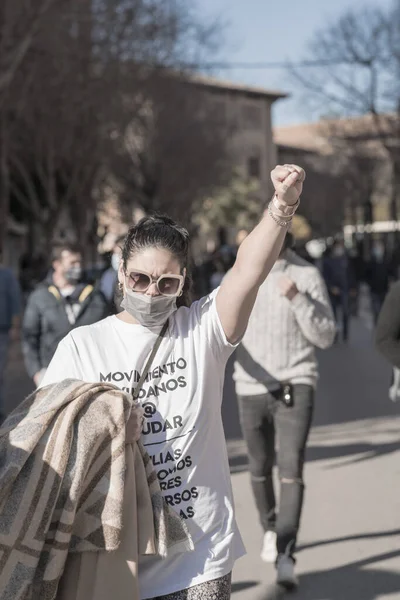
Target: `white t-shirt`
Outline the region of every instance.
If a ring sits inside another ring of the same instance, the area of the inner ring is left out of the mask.
[[[150,556],[140,557],[139,580],[142,600],[172,593],[228,574],[232,570],[235,560],[246,553],[234,517],[233,499],[227,453],[221,415],[221,405],[226,361],[235,348],[226,339],[215,305],[217,290],[209,296],[193,304],[190,309],[180,308],[170,319],[169,330],[158,351],[140,397],[146,416],[143,434],[143,441],[157,471],[161,488],[168,504],[187,521],[196,550],[162,559]],[[110,382],[127,391],[134,388],[160,330],[125,323],[113,315],[98,323],[71,331],[61,343],[47,371],[41,387],[67,378],[75,378],[90,382]]]

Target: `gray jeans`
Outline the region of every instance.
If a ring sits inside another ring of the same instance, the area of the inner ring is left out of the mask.
[[[242,430],[248,449],[250,474],[253,491],[262,526],[265,531],[272,530],[277,532],[277,550],[279,554],[287,553],[294,554],[304,495],[303,470],[306,445],[312,419],[314,402],[314,390],[310,385],[293,385],[293,401],[291,406],[287,406],[283,401],[281,392],[252,396],[239,396],[239,404]],[[280,506],[277,512],[273,479],[273,467],[276,460],[279,472],[280,484]],[[276,451],[276,438],[278,438],[279,446]]]
[[[7,361],[9,345],[9,340],[10,340],[8,332],[0,332],[0,416],[4,411],[4,375]]]

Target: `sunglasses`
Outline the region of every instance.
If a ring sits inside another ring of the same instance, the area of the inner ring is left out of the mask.
[[[127,275],[128,285],[129,289],[136,292],[145,293],[153,283],[155,283],[159,294],[165,296],[179,296],[181,295],[184,283],[184,276],[172,274],[161,275],[158,279],[154,279],[151,275],[142,271],[136,270],[131,272]]]

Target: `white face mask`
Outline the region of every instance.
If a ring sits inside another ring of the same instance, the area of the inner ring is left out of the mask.
[[[119,253],[114,253],[111,258],[111,264],[112,268],[116,271],[118,271],[121,260],[121,257]]]
[[[149,328],[153,327],[162,326],[173,313],[177,310],[177,297],[157,296],[151,296],[144,294],[131,291],[125,287],[125,296],[121,303],[121,307],[125,310],[142,325]]]
[[[71,285],[73,285],[77,284],[80,280],[82,276],[82,268],[79,266],[75,266],[70,268],[65,272],[65,278],[67,282]]]

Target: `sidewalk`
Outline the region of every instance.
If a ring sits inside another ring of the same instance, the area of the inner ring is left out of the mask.
[[[392,404],[387,397],[390,369],[374,351],[371,341],[371,333],[360,318],[353,323],[348,345],[339,344],[320,355],[321,373],[314,423],[309,445],[305,478],[307,485],[305,506],[301,528],[297,569],[301,583],[299,591],[289,596],[295,600],[400,600],[400,406]],[[233,582],[233,599],[238,600],[274,600],[285,597],[283,593],[273,585],[275,571],[271,566],[263,564],[259,556],[262,538],[250,486],[244,446],[240,439],[231,438],[228,442],[232,464],[232,477],[238,521],[248,552],[235,566]],[[237,426],[231,422],[227,428],[231,432],[237,430]],[[227,395],[224,410],[226,416],[229,399]]]

